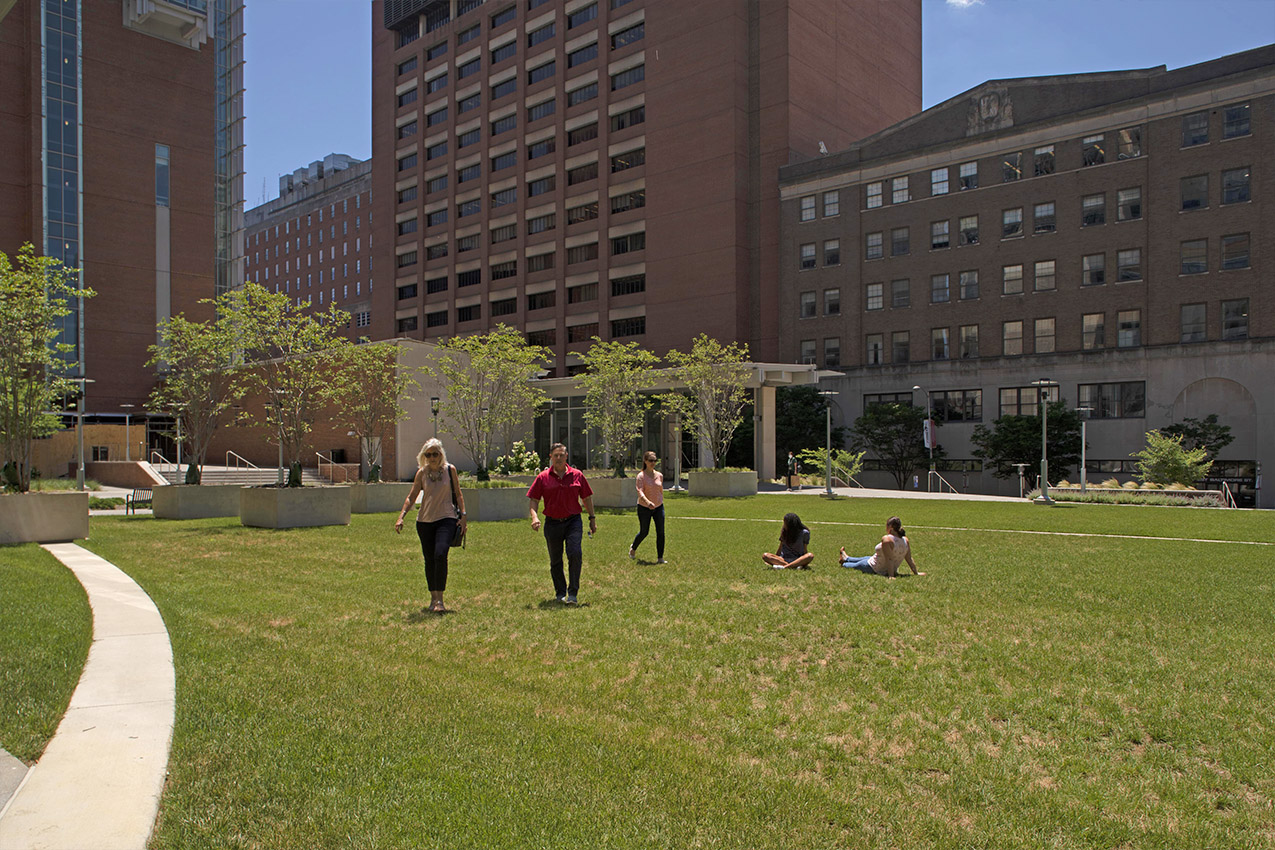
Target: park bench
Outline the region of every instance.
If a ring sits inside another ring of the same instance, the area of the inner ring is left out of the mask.
[[[139,507],[152,507],[153,492],[151,488],[135,488],[125,499],[126,513],[135,513]]]

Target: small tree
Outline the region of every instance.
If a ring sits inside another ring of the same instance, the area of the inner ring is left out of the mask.
[[[319,411],[332,402],[344,351],[350,344],[338,331],[349,323],[349,314],[332,306],[325,313],[309,314],[310,301],[304,301],[299,305],[285,294],[273,293],[257,284],[250,282],[228,295],[246,359],[260,361],[246,371],[247,385],[266,400],[263,409],[251,418],[264,427],[281,447],[289,472],[288,487],[301,487],[300,461]]]
[[[159,381],[151,392],[150,402],[156,409],[170,411],[181,423],[182,442],[189,445],[190,462],[184,482],[199,485],[211,441],[226,412],[245,392],[244,372],[232,368],[237,352],[237,320],[230,312],[231,302],[227,295],[216,301],[206,299],[200,303],[217,304],[218,314],[214,320],[193,322],[180,315],[164,320],[160,325],[160,343],[149,347],[151,355],[147,365],[159,367]]]
[[[865,451],[856,452],[834,448],[831,453],[831,468],[833,476],[847,483],[861,472]],[[828,451],[825,447],[804,449],[798,456],[806,469],[826,474],[828,467]]]
[[[821,395],[815,386],[797,386],[793,387],[781,387],[776,390],[775,409],[775,429],[776,469],[784,470],[787,451],[793,451],[795,455],[802,455],[805,449],[827,450],[826,415],[830,403],[827,397]],[[844,444],[847,428],[836,425],[832,430],[832,445],[834,449]],[[823,470],[826,466],[820,465],[818,469]]]
[[[542,368],[542,362],[552,355],[546,348],[528,344],[522,334],[502,323],[489,333],[465,337],[454,337],[440,344],[440,355],[426,370],[446,388],[440,405],[444,431],[452,435],[475,464],[478,480],[487,480],[494,435],[509,431],[513,426],[525,423],[535,409],[545,402],[544,391],[528,383]]]
[[[1039,416],[1006,415],[995,420],[991,429],[978,425],[971,437],[971,442],[977,447],[973,453],[978,458],[991,465],[994,477],[1005,479],[1017,476],[1017,463],[1027,464],[1024,473],[1029,489],[1039,486],[1039,464],[1041,457],[1041,421]],[[1081,451],[1081,428],[1079,412],[1069,409],[1063,402],[1052,402],[1047,405],[1047,443],[1051,485],[1063,479],[1068,471],[1079,467]]]
[[[64,356],[74,351],[74,346],[59,341],[59,321],[71,312],[66,303],[72,299],[93,297],[94,291],[77,286],[77,271],[66,269],[55,259],[37,256],[30,242],[21,247],[14,262],[0,251],[0,358],[0,450],[6,471],[5,488],[23,492],[29,491],[32,468],[32,441],[59,429],[58,418],[47,413],[63,398],[77,391],[75,384],[64,375],[70,365]]]
[[[364,475],[369,483],[380,481],[380,457],[383,440],[393,427],[408,414],[401,402],[412,398],[406,394],[420,386],[413,370],[402,368],[398,362],[399,347],[394,344],[372,345],[364,337],[359,344],[345,348],[337,376],[333,383],[332,399],[339,422],[357,435],[360,442]]]
[[[1209,414],[1204,419],[1186,418],[1180,423],[1176,423],[1160,430],[1164,436],[1182,436],[1182,446],[1187,449],[1205,449],[1207,460],[1215,461],[1219,453],[1234,440],[1230,426],[1219,424],[1218,414]]]
[[[895,478],[898,489],[905,489],[908,476],[917,468],[928,468],[929,450],[924,447],[923,426],[926,415],[925,409],[906,404],[889,403],[871,405],[855,420],[852,430],[852,441],[856,449],[870,451]],[[936,446],[934,454],[936,460],[942,456],[942,451]]]
[[[690,353],[670,349],[666,359],[674,368],[675,377],[686,386],[686,395],[671,392],[662,396],[661,402],[667,411],[680,415],[695,432],[701,444],[709,448],[713,467],[722,468],[735,430],[743,419],[742,412],[748,400],[747,384],[752,372],[748,364],[748,346],[732,343],[726,346],[702,333],[693,341]]]
[[[654,401],[648,393],[658,358],[651,352],[641,348],[637,343],[605,342],[595,335],[594,343],[580,358],[588,370],[577,376],[577,384],[585,390],[586,402],[584,421],[599,432],[601,451],[609,456],[615,477],[624,477],[624,467],[629,458],[633,442],[641,436],[646,412]]]
[[[1184,447],[1184,437],[1180,435],[1169,436],[1158,430],[1152,430],[1146,433],[1147,447],[1129,456],[1137,459],[1137,477],[1142,481],[1161,485],[1178,484],[1191,485],[1203,479],[1208,473],[1212,465],[1206,449],[1202,447],[1190,449]]]

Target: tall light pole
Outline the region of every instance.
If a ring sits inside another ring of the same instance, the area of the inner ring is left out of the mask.
[[[831,403],[830,399],[825,402],[826,418],[826,463],[825,496],[832,497],[832,487],[831,482],[832,478],[831,415]],[[820,390],[819,395],[827,397],[838,395],[838,391]]]
[[[126,452],[126,461],[131,461],[131,449],[130,422],[131,410],[136,405],[129,403],[120,404],[121,408],[125,409],[126,423],[126,440],[125,444]]]
[[[929,452],[929,472],[927,476],[927,493],[932,491],[932,482],[935,471],[934,454],[934,440],[931,395],[930,391],[914,384],[913,391],[921,391],[925,393],[927,398],[927,416],[924,431],[925,442]]]
[[[440,406],[440,398],[434,395],[430,400],[430,408],[433,418],[433,435],[436,439],[438,434],[437,422]]]
[[[287,389],[277,388],[272,388],[271,392],[276,413],[277,434],[278,444],[277,486],[284,486],[283,450],[282,439],[282,418],[283,414],[282,403],[282,396],[287,393]]]
[[[1038,406],[1040,413],[1042,425],[1042,445],[1040,467],[1041,502],[1052,505],[1048,490],[1047,429],[1048,388],[1058,384],[1050,379],[1040,379],[1031,383],[1038,388]]]
[[[81,491],[85,490],[85,473],[83,431],[83,420],[85,413],[85,406],[86,384],[95,382],[94,380],[83,377],[76,377],[69,380],[79,384],[79,390],[77,404],[77,426],[77,489]]]
[[[1081,414],[1082,434],[1081,459],[1081,494],[1086,493],[1087,483],[1086,452],[1086,427],[1088,418],[1094,408],[1091,407],[1078,407],[1077,412]]]

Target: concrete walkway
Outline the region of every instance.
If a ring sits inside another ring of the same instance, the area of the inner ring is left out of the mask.
[[[144,591],[116,566],[74,544],[48,544],[43,547],[71,569],[86,590],[93,614],[93,640],[82,675],[63,720],[38,763],[29,769],[0,814],[0,847],[4,850],[144,850],[153,829],[166,776],[175,712],[175,677],[168,634],[158,610]]]
[[[1026,503],[1025,499],[1016,497],[978,494],[946,493],[933,493],[915,490],[878,489],[851,487],[833,487],[833,494],[840,497],[861,498],[977,501],[1013,502]],[[782,485],[766,482],[759,485],[758,492],[764,494],[780,494],[798,496],[824,495],[826,489],[822,486],[807,485],[799,490],[793,491],[786,490]]]

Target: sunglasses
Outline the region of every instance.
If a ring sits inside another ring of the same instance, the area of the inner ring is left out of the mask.
[[[436,451],[426,452],[424,456],[427,458],[436,457],[441,457],[441,453]]]

